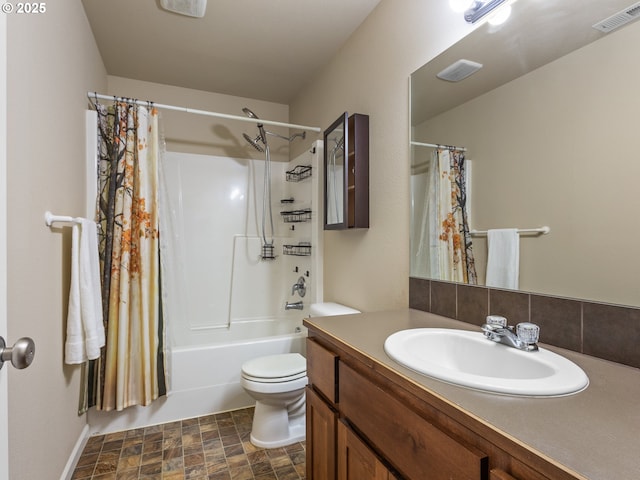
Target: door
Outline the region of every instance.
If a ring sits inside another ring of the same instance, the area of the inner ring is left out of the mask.
[[[7,41],[6,14],[0,14],[0,335],[7,339],[7,320],[6,316],[7,308],[7,284],[6,279],[7,273],[6,258],[6,159],[7,151],[6,147],[7,137],[6,107],[7,103],[6,81],[7,75]],[[2,368],[0,372],[0,480],[8,479],[8,405],[7,368]]]

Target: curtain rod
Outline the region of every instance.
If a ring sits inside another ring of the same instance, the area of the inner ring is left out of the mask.
[[[426,143],[411,141],[410,144],[416,146],[420,146],[434,148],[440,148],[465,152],[467,151],[466,147],[459,147],[447,145],[438,144]]]
[[[86,96],[90,99],[99,99],[116,101],[120,101],[143,106],[147,106],[151,104],[155,107],[167,110],[177,111],[194,114],[228,119],[267,125],[279,126],[298,129],[307,130],[318,132],[323,130],[319,127],[305,126],[275,121],[256,119],[248,117],[227,114],[216,112],[207,111],[177,106],[163,104],[110,95],[99,94],[95,92],[88,92]]]

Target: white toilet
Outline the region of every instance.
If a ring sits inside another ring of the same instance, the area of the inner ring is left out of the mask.
[[[290,353],[260,357],[246,362],[242,366],[241,384],[248,394],[256,400],[255,409],[250,440],[252,444],[264,448],[277,448],[305,440],[305,387],[308,382],[306,374],[306,359],[298,353]]]
[[[250,439],[252,444],[262,448],[276,448],[292,444],[304,440],[306,432],[305,415],[305,388],[308,382],[305,357],[297,353],[289,353],[259,357],[244,363],[242,367],[241,385],[250,396],[256,400],[255,409]],[[315,303],[310,306],[310,316],[324,316],[360,313],[359,311],[336,303]]]

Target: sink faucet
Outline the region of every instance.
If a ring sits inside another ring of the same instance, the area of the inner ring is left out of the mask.
[[[488,315],[486,322],[481,328],[487,338],[495,342],[503,344],[510,347],[525,351],[538,351],[537,343],[539,335],[539,327],[532,323],[527,322],[519,323],[516,327],[514,333],[514,327],[508,326],[506,318],[494,315]]]
[[[288,302],[285,305],[285,310],[292,310],[290,309],[303,310],[304,308],[304,306],[302,301],[297,301],[299,302],[292,302],[294,303]]]

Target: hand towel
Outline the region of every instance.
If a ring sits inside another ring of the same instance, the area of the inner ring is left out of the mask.
[[[519,235],[516,229],[495,229],[487,231],[488,245],[488,253],[486,277],[486,286],[491,287],[514,289],[518,289],[519,281]]]
[[[71,269],[71,279],[67,325],[67,336],[65,344],[65,363],[70,364],[78,364],[100,357],[100,348],[105,345],[105,334],[103,322],[99,266],[97,231],[96,223],[90,220],[80,219],[73,225],[72,236]]]

